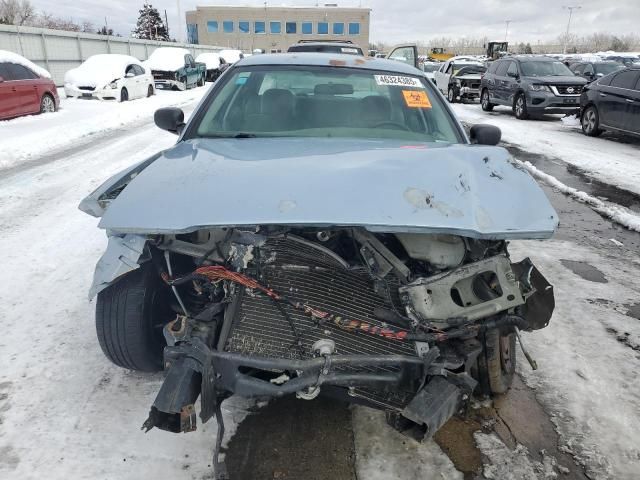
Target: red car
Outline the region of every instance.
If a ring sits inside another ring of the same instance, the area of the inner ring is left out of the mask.
[[[35,68],[28,68],[29,62],[15,54],[9,55],[0,55],[0,120],[25,115],[56,111],[59,105],[59,97],[54,83],[51,79],[37,73]]]

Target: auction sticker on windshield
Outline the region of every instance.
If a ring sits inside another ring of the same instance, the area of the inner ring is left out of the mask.
[[[379,85],[393,86],[416,87],[423,87],[423,86],[418,78],[406,76],[384,75],[374,75],[376,83]]]
[[[432,108],[430,101],[427,94],[423,91],[407,90],[401,90],[407,107],[414,108]]]

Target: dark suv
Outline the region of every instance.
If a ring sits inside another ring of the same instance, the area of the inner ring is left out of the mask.
[[[513,56],[503,58],[492,63],[481,81],[481,103],[483,111],[491,111],[495,105],[511,106],[517,119],[527,119],[530,115],[541,114],[564,113],[577,113],[579,109],[579,99],[586,80],[576,76],[561,62],[550,57],[538,56]]]

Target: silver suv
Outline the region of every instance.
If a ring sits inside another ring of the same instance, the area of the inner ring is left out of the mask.
[[[503,105],[512,107],[517,119],[527,119],[530,115],[564,113],[575,113],[579,112],[580,95],[584,86],[588,82],[583,78],[575,76],[563,63],[553,58],[541,56],[511,56],[496,61],[491,64],[481,81],[481,105],[483,110],[490,111],[497,105]]]

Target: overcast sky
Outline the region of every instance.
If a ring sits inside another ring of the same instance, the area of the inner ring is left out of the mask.
[[[505,20],[511,20],[508,40],[515,41],[552,43],[567,29],[568,11],[561,5],[582,5],[581,9],[574,11],[570,32],[585,35],[595,32],[606,32],[620,34],[637,32],[640,21],[640,0],[441,0],[428,2],[424,0],[326,0],[319,3],[337,3],[341,6],[364,6],[372,9],[370,40],[375,41],[393,42],[426,40],[436,37],[487,37],[491,40],[503,40],[505,35]],[[139,9],[145,0],[31,0],[37,10],[50,12],[58,16],[69,17],[77,21],[87,20],[97,25],[103,25],[105,15],[109,26],[126,37],[135,25]],[[182,19],[179,23],[184,27],[184,12],[198,5],[264,5],[259,1],[225,0],[217,1],[180,0]],[[172,36],[176,36],[175,29],[178,23],[177,8],[178,0],[156,0],[151,2],[162,14],[166,8]],[[315,0],[297,0],[293,1],[269,1],[268,5],[316,6]]]

